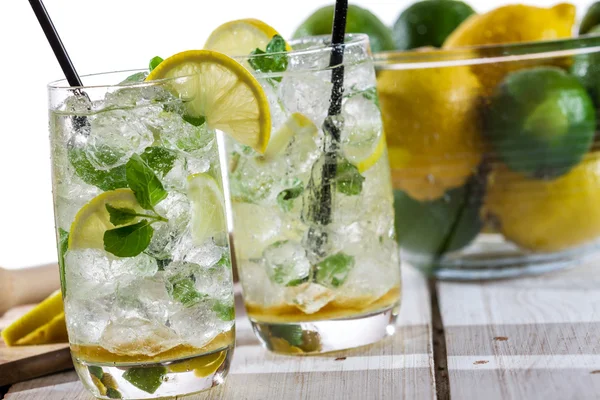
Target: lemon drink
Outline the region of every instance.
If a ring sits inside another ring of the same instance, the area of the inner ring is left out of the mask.
[[[376,57],[378,88],[389,151],[395,192],[396,230],[403,258],[429,274],[452,279],[492,279],[546,272],[577,263],[584,257],[597,254],[600,225],[595,206],[600,188],[598,177],[597,110],[598,28],[590,28],[593,36],[570,39],[575,19],[575,7],[569,4],[559,4],[548,8],[513,5],[501,7],[481,15],[471,15],[446,37],[442,50],[426,49],[411,52],[382,54]],[[430,8],[442,2],[428,0]]]
[[[210,49],[225,49],[252,72],[266,93],[271,113],[271,137],[263,153],[227,138],[228,180],[232,203],[234,228],[232,238],[247,311],[256,333],[268,349],[285,353],[325,352],[371,343],[392,333],[400,298],[400,273],[397,247],[394,237],[392,195],[388,160],[375,85],[375,76],[366,35],[349,35],[345,47],[345,69],[342,114],[338,117],[327,117],[332,89],[332,70],[328,67],[331,50],[325,36],[301,39],[287,43],[266,24],[258,31],[254,20],[241,20],[222,25],[212,34],[205,46]],[[321,224],[318,208],[324,186],[322,171],[327,160],[323,145],[328,138],[323,126],[333,123],[341,129],[341,140],[336,152],[335,176],[331,185],[331,220],[329,224]],[[241,31],[244,39],[232,42],[232,37],[240,38]],[[346,333],[351,329],[355,332],[350,338]],[[234,48],[237,43],[245,43],[244,47]]]
[[[227,374],[234,347],[234,305],[231,262],[219,148],[214,129],[222,129],[249,146],[262,147],[258,140],[268,140],[268,130],[262,132],[267,113],[257,105],[263,101],[259,85],[243,66],[221,53],[191,50],[166,59],[153,58],[151,72],[117,73],[83,77],[88,86],[76,91],[61,81],[49,85],[54,200],[65,316],[75,367],[84,385],[98,398],[155,398],[193,393],[222,383]]]

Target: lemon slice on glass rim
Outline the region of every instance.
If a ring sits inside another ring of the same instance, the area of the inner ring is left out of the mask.
[[[268,100],[260,84],[248,70],[235,60],[223,54],[208,50],[191,50],[176,54],[164,60],[147,76],[146,81],[173,79],[171,83],[173,89],[182,99],[186,100],[187,112],[193,117],[204,117],[209,128],[222,131],[241,143],[251,147],[259,153],[264,153],[270,138],[271,126],[271,118]]]
[[[274,28],[262,21],[255,19],[242,19],[228,22],[220,26],[213,31],[209,37],[204,47],[205,49],[218,51],[231,56],[239,56],[248,55],[257,48],[264,50],[274,36],[280,35]],[[286,51],[290,51],[291,47],[286,42]]]

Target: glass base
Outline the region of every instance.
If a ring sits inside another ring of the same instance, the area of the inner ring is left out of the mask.
[[[233,353],[233,346],[218,351],[187,358],[149,364],[106,364],[88,363],[73,357],[74,366],[85,387],[96,397],[100,399],[153,399],[180,396],[192,394],[206,390],[223,383],[228,373]]]
[[[283,323],[273,323],[258,321],[250,319],[254,331],[265,348],[277,353],[297,355],[308,354],[316,354],[336,351],[368,345],[379,341],[395,333],[395,327],[400,306],[399,302],[391,307],[368,314],[350,318],[305,322]]]
[[[441,280],[468,281],[506,279],[543,274],[575,267],[600,256],[600,243],[594,243],[584,246],[560,252],[548,253],[533,253],[524,251],[512,244],[498,239],[499,235],[483,234],[474,243],[464,250],[447,255],[434,262],[418,254],[402,251],[402,260],[416,267],[425,274]]]

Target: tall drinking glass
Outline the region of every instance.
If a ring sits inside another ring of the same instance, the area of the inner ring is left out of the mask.
[[[392,334],[400,302],[401,277],[394,231],[393,199],[389,166],[376,89],[375,75],[367,35],[348,35],[345,47],[343,65],[329,67],[332,48],[327,37],[313,37],[291,42],[292,52],[237,57],[239,61],[251,70],[266,92],[271,107],[272,133],[265,155],[258,153],[227,138],[228,179],[233,211],[233,243],[247,311],[255,332],[267,349],[284,353],[318,353],[366,345]],[[333,85],[332,74],[337,68],[344,71],[342,112],[337,116],[328,116]],[[284,72],[265,72],[274,63],[285,68]]]
[[[234,344],[234,307],[231,267],[218,148],[215,136],[201,122],[187,116],[183,102],[169,90],[171,80],[135,83],[145,76],[142,71],[132,77],[130,72],[82,77],[86,87],[74,89],[62,80],[49,85],[50,128],[55,214],[66,319],[74,365],[84,385],[98,398],[155,398],[193,393],[222,383],[228,371]],[[180,83],[192,78],[177,78]]]

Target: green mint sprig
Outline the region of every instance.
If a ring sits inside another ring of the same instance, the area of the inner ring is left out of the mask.
[[[217,301],[213,306],[213,310],[222,321],[231,321],[235,319],[235,311],[233,306],[229,304],[219,301]]]
[[[293,183],[291,187],[279,193],[277,197],[277,202],[279,206],[284,212],[288,212],[292,210],[295,199],[301,196],[304,191],[303,181],[296,179]]]
[[[58,259],[60,278],[63,298],[66,294],[66,279],[65,260],[65,256],[68,250],[68,246],[69,232],[59,227],[58,234],[59,232],[58,249]]]
[[[135,154],[130,159],[125,166],[126,172],[127,185],[132,189],[137,200],[141,207],[151,212],[151,214],[141,214],[132,209],[116,207],[110,204],[106,205],[110,220],[118,228],[107,230],[104,234],[104,249],[117,257],[134,257],[142,253],[149,245],[154,233],[151,224],[159,222],[168,222],[168,220],[157,213],[154,207],[166,198],[168,194],[154,171],[139,155]],[[131,225],[124,225],[134,221],[137,218],[144,218],[140,221]]]
[[[357,167],[346,160],[340,160],[337,166],[336,178],[336,185],[337,191],[348,196],[353,196],[358,195],[362,192],[363,184],[365,179],[359,172]]]
[[[286,71],[288,66],[288,58],[286,53],[286,41],[279,35],[275,35],[266,47],[266,52],[258,48],[253,51],[250,55],[256,55],[261,57],[249,57],[249,65],[256,71],[262,73],[277,73]],[[271,79],[281,83],[282,77],[275,77]]]
[[[318,264],[316,266],[316,273],[314,278],[315,282],[327,287],[333,288],[337,288],[343,285],[355,264],[355,258],[340,252],[326,258]]]
[[[158,65],[164,61],[164,59],[158,56],[154,56],[149,62],[149,70],[150,72],[154,70]]]
[[[145,149],[144,153],[142,153],[140,157],[144,160],[151,169],[158,174],[164,176],[168,174],[172,169],[177,158],[173,151],[166,149],[162,147],[153,146]]]

